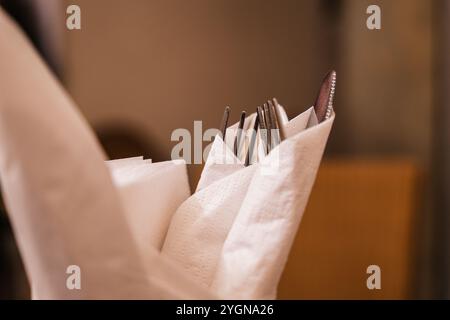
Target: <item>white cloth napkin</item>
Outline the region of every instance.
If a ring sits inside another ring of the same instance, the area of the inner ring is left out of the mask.
[[[287,138],[266,157],[261,157],[260,162],[244,168],[243,160],[235,157],[230,148],[235,137],[227,130],[227,144],[217,135],[213,144],[196,192],[179,208],[173,218],[161,253],[173,259],[205,286],[211,288],[222,297],[231,299],[238,298],[274,298],[279,277],[284,267],[286,258],[309,196],[334,117],[318,125],[314,109],[310,108],[287,123],[283,121]],[[267,241],[266,237],[271,237],[272,241]],[[261,243],[265,248],[258,248]],[[242,261],[241,269],[238,259]],[[268,258],[271,254],[275,259]]]
[[[31,285],[33,298],[48,299],[88,298],[101,299],[212,298],[210,292],[197,286],[184,271],[160,255],[158,251],[150,246],[145,259],[141,256],[122,205],[120,196],[112,181],[110,173],[104,161],[104,155],[92,132],[67,95],[47,69],[24,36],[0,8],[0,173],[3,196]],[[69,290],[66,284],[68,276],[66,270],[71,264],[81,267],[81,290]]]

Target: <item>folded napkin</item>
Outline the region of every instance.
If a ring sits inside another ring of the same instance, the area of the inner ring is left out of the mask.
[[[160,251],[162,247],[173,213],[190,195],[190,189],[185,160],[178,160],[156,163],[140,158],[107,161],[112,174],[113,179],[125,209],[128,221],[142,257],[146,257],[150,246]]]
[[[173,216],[162,251],[162,256],[167,256],[181,266],[200,283],[208,287],[211,283],[217,262],[221,253],[221,248],[224,242],[242,202],[256,166],[251,166],[226,177],[197,192],[183,203]]]
[[[334,117],[318,125],[313,107],[288,122],[283,121],[287,138],[267,156],[259,156],[259,162],[245,168],[243,160],[234,156],[230,146],[235,137],[227,130],[227,143],[217,136],[212,146],[196,192],[180,207],[174,215],[161,253],[174,260],[206,287],[211,288],[223,298],[274,298],[278,281],[309,196],[334,118]],[[262,144],[259,140],[257,149],[262,149]]]
[[[199,286],[179,267],[159,254],[158,250],[149,246],[145,259],[141,254],[129,223],[129,212],[124,212],[120,194],[112,182],[110,171],[104,161],[105,157],[93,133],[68,96],[47,69],[24,36],[0,8],[0,177],[5,203],[31,285],[33,298],[48,299],[88,298],[100,299],[137,298],[157,299],[162,298],[212,298],[212,294]],[[65,270],[73,264],[81,268],[81,290],[70,290],[66,285],[68,275]],[[117,162],[112,167],[121,167]]]
[[[279,145],[279,155],[269,154],[259,165],[253,176],[239,211],[223,245],[211,288],[221,296],[236,299],[272,299],[276,297],[276,289],[311,191],[331,127],[334,119],[334,117],[289,138]],[[272,175],[265,174],[262,169],[265,163],[273,161],[272,156],[278,156],[279,165],[276,174]]]

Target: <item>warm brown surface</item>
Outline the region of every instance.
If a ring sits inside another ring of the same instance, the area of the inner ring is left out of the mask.
[[[284,299],[308,298],[341,299],[360,299],[411,298],[413,287],[413,230],[414,210],[417,199],[416,189],[418,176],[415,167],[407,161],[335,161],[324,163],[321,168],[307,209],[294,244],[291,255],[279,288],[279,298]],[[368,290],[366,286],[366,267],[374,263],[381,267],[382,290]]]

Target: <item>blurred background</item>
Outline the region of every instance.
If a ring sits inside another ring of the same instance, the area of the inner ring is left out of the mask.
[[[17,20],[54,72],[58,76],[96,132],[110,158],[144,155],[157,161],[169,159],[172,147],[177,143],[170,140],[172,131],[177,128],[193,129],[193,120],[203,120],[203,129],[218,127],[225,106],[251,111],[270,97],[277,97],[291,118],[313,104],[323,77],[331,68],[337,70],[336,120],[315,186],[279,288],[279,299],[385,299],[450,298],[450,109],[450,33],[450,2],[443,0],[402,0],[392,1],[370,0],[284,0],[280,1],[236,0],[95,0],[0,0],[0,4]],[[25,274],[4,209],[0,213],[0,298],[10,299],[30,298]],[[66,30],[66,7],[76,3],[81,9],[81,30]],[[373,3],[381,7],[381,30],[368,30],[366,8]],[[367,267],[374,264],[381,267],[381,290],[367,290]],[[192,187],[196,185],[202,165],[189,165],[189,171]],[[231,118],[238,121],[237,111]]]

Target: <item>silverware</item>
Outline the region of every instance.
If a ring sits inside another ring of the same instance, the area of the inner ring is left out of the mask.
[[[254,124],[252,133],[249,146],[248,148],[246,157],[245,162],[245,166],[249,166],[251,163],[251,157],[253,156],[256,139],[257,135],[257,131],[259,126],[260,121],[259,120],[260,118],[259,113],[258,113],[255,119],[255,123]]]
[[[242,152],[246,152],[245,163],[245,167],[251,164],[257,137],[257,131],[259,130],[265,154],[267,154],[284,140],[287,138],[284,123],[283,125],[280,109],[281,107],[276,98],[273,98],[262,105],[256,108],[257,117],[256,115],[248,149]],[[333,113],[333,103],[335,94],[336,80],[336,72],[333,70],[327,73],[322,83],[314,105],[314,109],[316,113],[319,123],[331,117]],[[244,110],[241,114],[239,123],[234,141],[233,151],[236,156],[238,156],[242,143],[244,126],[246,117],[246,113]],[[221,133],[224,141],[231,110],[228,105],[225,109],[220,128]]]
[[[257,112],[259,119],[259,125],[261,138],[266,155],[267,154],[269,150],[268,151],[267,136],[267,130],[265,116],[263,108],[260,106],[257,107]]]
[[[240,148],[241,145],[242,133],[245,121],[246,113],[244,110],[241,114],[240,120],[237,131],[236,136],[234,142],[234,153],[237,157],[238,156],[238,152]]]
[[[331,116],[333,109],[333,101],[335,92],[336,80],[336,73],[333,69],[332,71],[328,72],[323,81],[317,97],[314,106],[315,111],[319,122],[321,122],[326,119],[327,119]]]
[[[272,144],[272,149],[278,145],[281,141],[280,134],[280,130],[279,123],[275,108],[272,102],[273,101],[268,100],[267,102],[269,109],[271,118],[272,128],[271,133],[272,131],[272,140],[273,146]]]
[[[264,117],[266,130],[266,134],[267,142],[266,140],[267,148],[267,155],[272,149],[272,142],[271,133],[272,125],[269,107],[268,107],[267,103],[264,103],[263,105]]]
[[[330,118],[333,112],[333,102],[335,93],[336,81],[336,76],[337,78],[336,72],[333,72],[332,76],[332,80],[329,98],[328,100],[328,104],[327,111],[325,116],[325,120],[326,119]]]
[[[225,142],[225,138],[227,126],[231,110],[231,109],[228,105],[225,109],[221,123],[220,127],[220,131],[222,135],[222,138]]]
[[[276,98],[272,98],[273,103],[275,111],[276,118],[279,131],[280,138],[280,142],[286,139],[286,134],[284,128],[284,124],[282,124],[281,119],[280,106]]]

